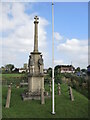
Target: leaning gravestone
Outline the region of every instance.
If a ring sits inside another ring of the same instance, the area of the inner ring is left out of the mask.
[[[4,107],[9,108],[10,104],[11,92],[11,85],[9,85],[8,88],[7,98],[6,102],[6,106]]]
[[[58,83],[58,95],[61,95],[61,92],[60,83]]]
[[[44,95],[44,91],[45,90],[41,89],[41,104],[45,104]]]
[[[74,101],[74,97],[72,92],[72,88],[70,86],[69,88],[69,93],[71,101]]]
[[[50,96],[51,94],[51,80],[49,84],[50,90]]]

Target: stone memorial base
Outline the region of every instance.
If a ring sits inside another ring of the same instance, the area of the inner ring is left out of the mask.
[[[36,91],[34,90],[31,91],[25,90],[23,94],[22,93],[22,98],[24,101],[27,100],[40,100],[41,98],[41,91],[39,90]]]
[[[41,96],[34,95],[30,96],[25,95],[27,94],[22,94],[22,98],[24,101],[29,100],[40,100],[41,98]]]
[[[28,77],[28,91],[25,91],[22,95],[22,99],[25,100],[40,100],[41,98],[41,91],[42,89],[44,93],[44,74],[37,74],[39,75],[35,74],[29,74]]]
[[[28,91],[29,91],[36,94],[36,93],[39,94],[42,88],[43,90],[44,88],[44,75],[42,74],[37,74],[39,75],[35,74],[29,74],[28,77]]]
[[[28,92],[25,91],[21,96],[22,96],[22,98],[24,101],[29,100],[41,100],[41,92],[30,92],[26,91]],[[42,93],[44,94],[44,98],[51,98],[51,94],[47,94],[47,92]]]

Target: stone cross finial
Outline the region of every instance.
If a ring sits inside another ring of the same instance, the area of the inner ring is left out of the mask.
[[[36,23],[37,21],[38,23],[38,18],[39,20],[38,16],[35,16],[34,18]]]

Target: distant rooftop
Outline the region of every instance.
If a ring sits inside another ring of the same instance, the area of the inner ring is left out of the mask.
[[[59,65],[59,67],[74,67],[71,65]]]

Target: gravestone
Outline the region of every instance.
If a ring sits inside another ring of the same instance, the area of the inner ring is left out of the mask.
[[[58,83],[58,95],[61,95],[61,92],[60,83]]]
[[[10,107],[10,103],[11,93],[11,85],[9,85],[8,88],[7,98],[6,102],[6,106],[4,107],[9,108]]]
[[[49,85],[50,89],[50,96],[51,94],[51,80]]]
[[[44,91],[45,90],[41,89],[41,104],[45,104],[44,97]]]
[[[49,94],[47,90],[46,92],[46,96],[50,95]]]
[[[17,90],[20,86],[18,85],[16,85]]]
[[[74,101],[74,97],[72,91],[72,89],[69,85],[69,90],[70,100],[73,101]]]
[[[31,99],[29,100],[33,99],[40,100],[41,98],[41,93],[42,95],[41,89],[44,90],[44,74],[43,70],[44,66],[43,60],[41,52],[38,51],[38,25],[39,21],[37,20],[40,19],[36,16],[33,18],[35,19],[34,23],[35,27],[34,40],[34,48],[33,52],[30,53],[29,58],[28,66],[29,70],[28,79],[28,92],[23,94],[22,93],[23,100],[27,100]]]

